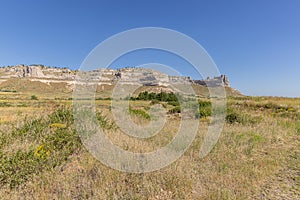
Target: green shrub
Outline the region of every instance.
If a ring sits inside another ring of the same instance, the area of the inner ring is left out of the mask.
[[[198,118],[205,118],[211,116],[212,112],[211,114],[211,108],[203,107],[205,108],[199,108],[199,112],[197,113],[196,113],[195,117]]]
[[[19,127],[13,127],[12,134],[13,137],[27,137],[31,139],[35,139],[41,135],[47,126],[47,125],[46,121],[42,118],[34,119],[29,119],[25,118],[23,126]]]
[[[199,100],[198,103],[199,108],[198,113],[195,114],[195,117],[198,118],[204,118],[208,117],[212,115],[212,107],[211,102],[207,101],[203,101]]]
[[[250,115],[245,113],[241,113],[235,110],[233,110],[229,108],[228,110],[227,108],[227,114],[225,118],[226,122],[230,124],[238,123],[245,124],[254,124],[260,122],[261,122],[262,119],[259,117],[253,117]]]
[[[143,110],[137,109],[135,109],[129,108],[129,113],[143,118],[149,120],[151,119],[149,118],[151,118],[149,114]]]
[[[108,97],[102,98],[104,97],[98,97],[100,98],[96,98],[96,100],[112,100],[112,98]]]
[[[36,173],[37,171],[36,167],[40,164],[38,159],[34,157],[34,152],[35,151],[31,150],[28,152],[23,152],[19,150],[13,156],[9,157],[3,154],[0,155],[1,167],[1,171],[0,185],[6,185],[8,184],[10,188],[14,188],[18,186],[27,180],[28,180],[31,175]]]
[[[169,101],[168,104],[174,106],[180,106],[179,102],[177,101]]]
[[[266,109],[278,109],[281,107],[273,103],[265,103],[267,104],[259,105],[257,106],[262,107]]]
[[[180,106],[177,106],[173,108],[168,111],[168,115],[169,114],[181,113],[181,109]]]
[[[172,92],[169,93],[161,91],[160,93],[154,93],[152,92],[150,93],[146,91],[144,92],[139,93],[137,97],[136,98],[132,97],[131,96],[130,100],[155,100],[165,102],[178,102],[178,100],[177,95],[180,99],[180,96],[175,94]]]
[[[54,112],[48,116],[51,124],[57,123],[61,123],[69,125],[73,123],[74,119],[74,118],[72,110],[64,107],[61,107]]]
[[[31,100],[38,100],[38,97],[36,95],[32,95],[31,98]]]
[[[212,105],[210,101],[205,101],[199,100],[198,103],[199,103],[199,107],[211,107]]]
[[[65,108],[61,108],[46,117],[30,120],[26,119],[23,125],[17,128],[13,128],[10,139],[25,140],[31,140],[33,144],[28,151],[24,150],[25,151],[18,150],[17,152],[8,155],[4,154],[0,151],[0,185],[9,185],[9,187],[14,188],[25,182],[35,174],[37,174],[45,170],[50,170],[64,162],[71,154],[80,149],[81,143],[79,136],[77,134],[73,125],[73,118],[71,110]],[[1,140],[1,147],[3,142],[8,143],[7,137]]]
[[[226,122],[231,124],[236,123],[240,123],[242,122],[242,118],[238,113],[234,112],[227,114],[225,120],[226,118]]]

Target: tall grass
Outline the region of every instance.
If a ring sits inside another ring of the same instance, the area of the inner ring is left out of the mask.
[[[208,123],[200,123],[195,140],[185,153],[180,158],[170,165],[155,172],[136,174],[125,173],[109,168],[94,158],[82,146],[74,127],[72,111],[64,107],[59,107],[51,114],[44,116],[28,117],[19,125],[12,126],[11,131],[8,124],[0,124],[0,199],[148,199],[299,199],[300,194],[299,185],[299,170],[300,162],[299,158],[300,124],[296,117],[299,113],[298,103],[287,99],[283,99],[239,97],[229,99],[226,121],[222,134],[210,154],[203,158],[199,158],[199,152],[208,127]],[[99,108],[104,111],[95,114],[100,126],[111,131],[106,135],[119,147],[132,152],[150,152],[161,148],[170,142],[180,127],[180,118],[169,116],[167,122],[160,133],[150,138],[144,139],[133,138],[123,133],[120,129],[114,128],[115,124],[111,120],[108,106],[104,107],[104,101],[98,100]],[[131,105],[131,115],[142,120],[151,102],[134,100]],[[189,105],[191,109],[198,106],[201,111],[201,118],[209,118],[211,106],[208,100],[202,100],[197,106]],[[177,104],[162,102],[169,109],[175,108]],[[279,107],[292,107],[296,110],[280,109]],[[263,106],[270,101],[276,106]],[[28,104],[38,102],[29,100]],[[281,113],[290,113],[285,116]],[[136,121],[143,123],[145,120]]]
[[[0,181],[0,185],[9,185],[10,188],[14,188],[25,182],[33,176],[47,170],[53,169],[67,160],[69,156],[81,149],[81,141],[74,127],[72,110],[67,108],[62,107],[47,116],[36,119],[26,119],[22,126],[18,127],[13,127],[11,134],[6,134],[6,136],[1,138],[1,142],[0,144],[1,150],[6,144],[6,146],[13,142],[14,140],[29,141],[31,144],[28,150],[18,150],[9,154],[6,154],[0,151],[0,168],[1,172]],[[115,127],[114,123],[110,123],[106,117],[101,112],[96,114],[100,126],[106,129],[111,129]]]

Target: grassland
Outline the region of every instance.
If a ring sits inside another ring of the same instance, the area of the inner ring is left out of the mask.
[[[209,155],[203,158],[199,158],[199,151],[210,120],[207,108],[208,104],[200,104],[206,108],[198,112],[201,114],[190,120],[201,120],[197,135],[192,144],[180,159],[168,166],[155,172],[135,174],[120,172],[103,165],[90,154],[81,143],[73,123],[72,101],[62,97],[55,99],[50,99],[37,95],[38,99],[31,99],[30,95],[14,94],[0,94],[0,195],[1,199],[300,199],[300,99],[267,97],[229,97],[226,121],[224,129],[218,142]],[[168,144],[178,129],[181,114],[177,112],[169,112],[165,126],[159,134],[147,139],[141,139],[133,138],[123,133],[116,125],[112,117],[110,100],[96,100],[97,116],[99,124],[113,143],[128,151],[141,152],[147,152],[152,151]],[[136,100],[130,102],[130,108],[129,112],[134,122],[143,125],[148,123],[149,119],[148,111],[153,101]],[[177,106],[166,102],[161,102],[167,110],[172,110]],[[206,102],[210,99],[202,99],[201,102]]]

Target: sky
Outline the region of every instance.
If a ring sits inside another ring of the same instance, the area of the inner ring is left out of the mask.
[[[218,0],[189,0],[185,1],[177,0],[121,0],[117,1],[69,0],[28,0],[24,1],[10,0],[0,0],[0,66],[23,64],[42,64],[47,66],[68,67],[72,69],[78,69],[82,62],[96,46],[113,35],[133,28],[152,27],[159,27],[171,29],[182,33],[197,41],[207,52],[213,60],[221,73],[228,76],[232,86],[246,95],[300,97],[300,0],[294,0]],[[196,75],[189,63],[169,53],[152,50],[134,52],[124,55],[114,62],[110,67],[115,68],[130,66],[138,66],[144,63],[160,63],[171,66],[182,74],[196,79],[201,78]]]

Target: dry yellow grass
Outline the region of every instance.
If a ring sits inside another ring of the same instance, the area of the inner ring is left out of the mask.
[[[226,123],[218,142],[210,154],[203,158],[199,159],[199,151],[208,126],[207,119],[201,122],[195,139],[192,144],[180,159],[165,168],[154,172],[138,174],[125,173],[109,168],[91,156],[83,146],[76,152],[69,156],[68,160],[50,170],[45,170],[35,175],[17,188],[10,188],[6,185],[1,185],[0,196],[4,199],[150,199],[300,199],[300,135],[299,112],[300,99],[275,98],[263,97],[228,98],[228,106],[239,113],[247,113],[251,120],[244,123]],[[180,119],[177,115],[168,115],[168,122],[160,134],[145,140],[130,137],[119,130],[107,130],[106,134],[117,145],[127,150],[137,152],[145,152],[157,149],[167,144],[173,138],[178,126]],[[0,107],[1,113],[1,123],[0,127],[2,137],[11,130],[9,121],[18,122],[26,115],[33,117],[39,115],[43,116],[60,104],[70,105],[72,101],[53,101],[49,103],[45,100],[32,101],[27,100],[28,107]],[[4,153],[11,153],[16,149],[27,148],[28,144],[16,140],[0,150]],[[110,101],[96,101],[97,109],[102,111],[112,121],[112,116],[110,112]],[[130,105],[135,109],[148,109],[150,102],[144,101],[135,101]],[[143,119],[133,116],[136,123],[146,123]],[[284,110],[275,106],[283,106]],[[18,104],[11,100],[11,104]],[[265,105],[270,103],[271,107]]]

